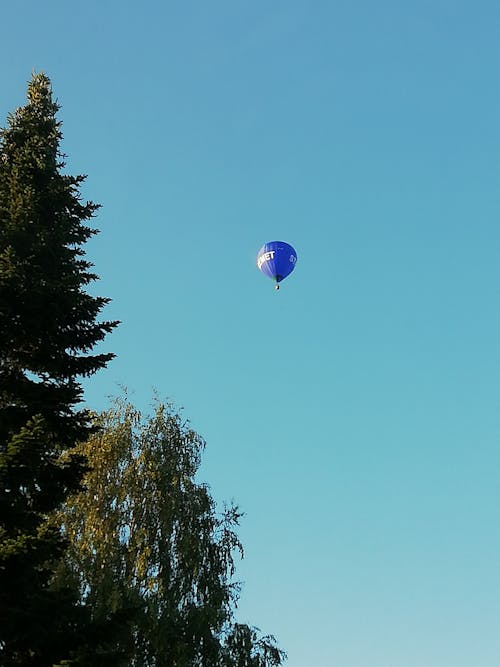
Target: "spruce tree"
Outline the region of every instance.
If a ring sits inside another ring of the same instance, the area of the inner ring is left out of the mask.
[[[81,247],[97,231],[86,224],[95,214],[99,206],[82,200],[80,189],[85,176],[67,176],[60,146],[62,135],[49,77],[34,73],[28,86],[27,103],[8,117],[7,127],[0,132],[0,663],[4,665],[33,665],[84,664],[90,646],[99,652],[100,638],[90,634],[85,607],[79,603],[77,586],[58,587],[53,579],[66,545],[59,530],[46,519],[80,486],[86,461],[73,453],[76,444],[89,436],[91,425],[89,414],[77,406],[82,400],[81,378],[102,369],[114,355],[92,353],[96,344],[118,324],[97,319],[108,299],[90,295],[85,288],[97,278]],[[93,660],[93,665],[107,664],[103,658]]]

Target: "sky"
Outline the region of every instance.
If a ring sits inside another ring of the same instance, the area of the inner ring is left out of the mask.
[[[245,513],[239,533],[246,553],[236,572],[244,584],[237,618],[273,634],[288,654],[288,667],[497,667],[500,659],[500,239],[500,41],[500,5],[492,0],[378,0],[251,0],[46,1],[25,0],[2,7],[0,122],[23,102],[32,70],[47,72],[59,102],[68,172],[88,174],[82,195],[103,205],[94,224],[102,231],[86,248],[101,278],[95,292],[113,299],[103,316],[123,322],[101,347],[118,355],[108,368],[84,383],[86,403],[103,410],[125,385],[134,404],[147,412],[154,392],[178,405],[207,443],[200,475],[218,501],[234,499]],[[271,239],[288,241],[298,253],[297,267],[278,293],[254,265],[258,248]]]

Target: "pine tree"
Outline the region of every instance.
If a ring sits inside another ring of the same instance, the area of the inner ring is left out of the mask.
[[[4,665],[34,665],[81,664],[89,641],[98,651],[99,638],[90,636],[85,607],[79,604],[77,587],[54,585],[54,575],[66,545],[59,530],[46,520],[80,486],[86,463],[80,455],[71,455],[76,444],[90,435],[90,415],[77,407],[82,398],[81,377],[91,375],[105,366],[113,354],[92,354],[93,349],[118,322],[96,320],[108,299],[92,296],[85,289],[96,278],[81,246],[97,231],[86,224],[96,213],[98,205],[82,201],[80,189],[85,177],[64,174],[64,157],[60,151],[61,123],[56,117],[59,107],[53,100],[50,80],[43,74],[34,74],[28,86],[27,103],[8,117],[7,127],[0,132],[0,663]],[[106,664],[104,659],[93,664]]]

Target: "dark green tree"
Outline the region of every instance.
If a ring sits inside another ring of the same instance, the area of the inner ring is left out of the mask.
[[[60,151],[61,123],[56,117],[59,107],[53,100],[50,80],[43,74],[34,74],[28,86],[27,104],[12,113],[0,135],[0,660],[1,666],[75,664],[106,664],[98,628],[88,625],[88,610],[79,603],[77,587],[55,585],[53,576],[66,545],[59,529],[46,520],[79,487],[85,468],[84,457],[72,455],[76,444],[89,436],[90,428],[89,415],[76,407],[82,399],[81,376],[89,376],[105,366],[113,354],[92,354],[95,345],[118,323],[109,321],[99,322],[97,318],[107,299],[89,295],[85,287],[97,278],[81,247],[97,231],[86,224],[95,214],[99,206],[81,199],[80,189],[85,177],[64,174],[64,157]],[[104,656],[91,662],[87,649],[90,645]]]
[[[195,481],[205,442],[172,406],[159,403],[153,415],[145,418],[127,401],[117,401],[114,407],[100,416],[98,432],[80,446],[90,464],[83,491],[70,498],[56,519],[68,535],[70,545],[61,577],[79,580],[82,598],[90,604],[96,620],[130,603],[142,607],[127,639],[133,644],[130,665],[134,667],[268,667],[280,665],[285,657],[271,636],[263,637],[253,628],[234,621],[240,586],[232,579],[235,572],[234,555],[243,551],[235,531],[241,514],[233,504],[218,510],[207,485]]]

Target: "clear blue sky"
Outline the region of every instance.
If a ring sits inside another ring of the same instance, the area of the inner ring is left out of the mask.
[[[102,279],[97,290],[114,301],[105,314],[124,322],[104,346],[118,355],[108,369],[85,384],[89,405],[103,409],[124,384],[139,407],[148,407],[153,387],[179,404],[208,442],[202,474],[218,499],[236,499],[247,514],[240,533],[247,551],[238,573],[245,582],[239,617],[275,634],[289,654],[288,667],[499,667],[500,638],[500,5],[492,0],[353,1],[243,0],[37,2],[27,0],[2,7],[0,119],[25,100],[25,87],[33,68],[48,73],[60,104],[69,171],[89,174],[84,195],[104,205],[96,222],[103,232],[87,248]],[[298,250],[298,267],[279,292],[255,268],[255,254],[264,241],[285,239]]]

